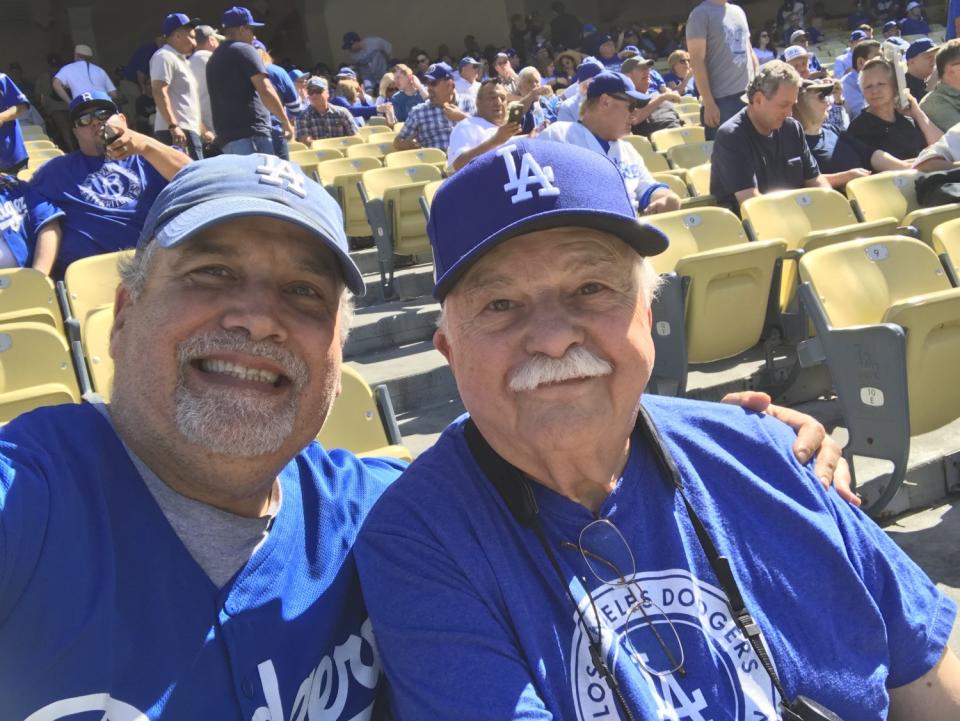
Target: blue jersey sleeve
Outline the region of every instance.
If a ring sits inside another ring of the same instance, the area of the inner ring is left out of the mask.
[[[0,100],[3,110],[21,104],[29,104],[29,100],[26,96],[18,87],[9,76],[0,73],[0,86],[2,86],[2,100]]]
[[[30,220],[31,229],[34,236],[48,223],[65,215],[64,211],[42,196],[32,188],[29,187],[25,189],[25,198]]]

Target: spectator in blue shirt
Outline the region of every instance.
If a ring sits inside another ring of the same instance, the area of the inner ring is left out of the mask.
[[[394,77],[398,90],[391,98],[391,102],[396,120],[400,122],[405,122],[411,110],[417,105],[428,99],[428,93],[426,88],[410,67],[400,62],[394,68]]]
[[[51,272],[61,238],[60,218],[64,215],[62,210],[43,198],[25,184],[13,177],[0,175],[0,268],[10,268],[30,266],[46,274]]]
[[[854,46],[852,54],[853,70],[843,77],[842,85],[846,108],[852,122],[863,109],[865,103],[859,80],[860,71],[866,62],[881,54],[881,46],[879,42],[874,40],[864,40],[859,42]]]
[[[906,17],[901,21],[900,26],[903,35],[928,35],[930,32],[930,27],[924,15],[921,3],[913,1],[906,4]]]
[[[28,156],[20,128],[18,118],[28,112],[29,102],[26,96],[7,74],[0,73],[0,172],[14,174],[27,165]]]

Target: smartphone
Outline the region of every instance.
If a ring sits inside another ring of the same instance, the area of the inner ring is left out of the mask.
[[[882,48],[882,57],[892,64],[895,70],[896,88],[896,92],[894,102],[896,108],[901,111],[906,111],[909,107],[909,90],[906,82],[905,71],[906,73],[905,49],[896,44],[888,41],[883,43]]]
[[[508,109],[508,123],[522,123],[524,113],[523,106],[521,102],[514,101],[509,104]]]

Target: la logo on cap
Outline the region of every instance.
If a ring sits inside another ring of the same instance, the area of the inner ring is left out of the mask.
[[[256,173],[261,176],[259,182],[265,184],[283,188],[302,198],[306,198],[306,190],[304,186],[305,176],[293,167],[290,163],[275,156],[265,155],[263,159],[263,164],[256,168]]]
[[[549,166],[541,167],[534,157],[528,152],[523,153],[519,173],[514,155],[517,150],[517,146],[511,144],[502,147],[496,151],[497,156],[503,157],[509,180],[504,186],[504,191],[508,193],[513,192],[511,199],[512,205],[534,198],[529,188],[534,185],[539,186],[538,197],[558,196],[560,192],[559,188],[554,185],[554,178],[553,169]]]

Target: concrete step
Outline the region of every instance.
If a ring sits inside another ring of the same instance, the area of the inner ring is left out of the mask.
[[[398,415],[397,419],[403,439],[403,443],[415,457],[430,447],[436,442],[444,428],[465,411],[459,397],[432,407],[409,411]]]
[[[394,286],[398,299],[410,299],[431,295],[433,288],[433,268],[431,264],[419,264],[413,266],[396,269],[394,276]],[[383,304],[379,289],[380,281],[379,271],[363,276],[368,288],[364,296],[356,299],[355,303],[358,308],[381,304]]]
[[[379,273],[379,268],[376,248],[372,247],[351,251],[350,255],[363,275]]]
[[[436,327],[436,322],[440,312],[440,305],[429,295],[407,300],[398,300],[364,307],[357,310],[345,350],[345,355],[347,359],[380,351],[384,351],[414,342],[430,340]]]

